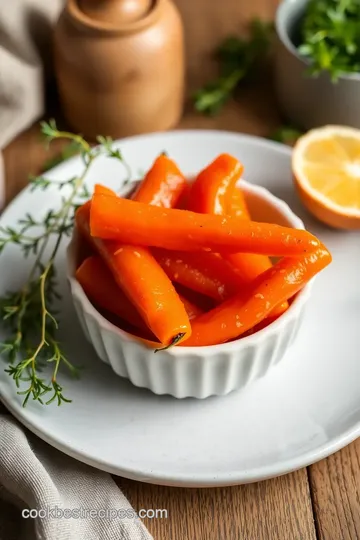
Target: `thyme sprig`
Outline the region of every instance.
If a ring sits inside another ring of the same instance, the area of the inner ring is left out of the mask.
[[[8,293],[0,299],[0,315],[7,332],[7,339],[0,343],[0,354],[7,359],[8,365],[5,370],[14,381],[19,389],[17,393],[24,396],[23,407],[30,398],[43,404],[70,402],[63,392],[63,388],[58,379],[59,367],[64,364],[73,376],[77,377],[79,373],[78,368],[69,361],[57,338],[59,323],[55,302],[60,299],[55,263],[56,257],[63,238],[70,235],[73,227],[75,211],[80,204],[91,196],[84,182],[87,174],[95,159],[101,154],[119,160],[125,168],[129,181],[131,172],[120,151],[114,148],[110,138],[99,137],[100,147],[93,147],[80,135],[58,130],[55,121],[41,122],[41,130],[48,144],[55,139],[69,139],[73,151],[75,147],[82,158],[84,166],[82,173],[76,177],[57,182],[42,176],[30,178],[31,190],[46,190],[51,186],[60,190],[67,189],[66,196],[63,196],[60,208],[49,210],[43,219],[38,219],[28,213],[18,222],[17,227],[0,226],[0,254],[11,244],[17,244],[25,257],[33,256],[34,260],[26,280],[20,290]],[[46,364],[52,364],[52,376],[47,379],[42,376],[42,370]],[[55,239],[50,255],[46,256],[51,239]],[[25,389],[20,389],[21,382],[25,384]]]

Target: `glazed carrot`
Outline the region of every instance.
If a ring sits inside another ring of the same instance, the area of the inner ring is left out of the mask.
[[[232,215],[241,218],[247,219],[251,219],[245,200],[242,190],[236,187],[235,188],[226,200],[226,204],[224,213]]]
[[[98,251],[105,261],[112,272],[117,282],[134,304],[156,337],[165,345],[179,342],[185,334],[190,335],[191,331],[189,319],[184,306],[172,283],[147,248],[125,245],[121,242],[106,242],[96,238],[95,243]],[[164,155],[159,155],[132,198],[147,204],[156,204],[160,206],[166,206],[176,204],[187,182],[174,162]],[[95,193],[104,194],[115,199],[114,192],[102,186],[96,186]],[[82,227],[87,227],[86,216]]]
[[[173,160],[172,160],[164,154],[160,154],[157,158],[139,186],[132,197],[135,200],[151,205],[169,208],[175,207],[177,203],[186,187],[186,180]]]
[[[101,308],[112,313],[139,329],[146,331],[147,327],[134,305],[123,292],[117,284],[107,266],[98,255],[93,255],[84,260],[76,272],[76,278],[91,301]],[[188,299],[178,292],[180,298],[186,309],[189,319],[192,319],[202,314],[203,310]]]
[[[96,249],[110,269],[117,283],[135,306],[153,334],[166,346],[177,343],[187,336],[191,334],[191,326],[184,306],[172,283],[148,249],[141,247],[136,248],[116,242],[103,241],[98,238],[91,237],[89,221],[90,215],[90,202],[79,208],[76,214],[76,223],[82,234],[91,238]],[[113,200],[118,199],[112,196],[105,196]]]
[[[243,287],[244,283],[231,265],[217,254],[204,252],[200,253],[179,251],[171,251],[158,248],[153,248],[152,252],[158,262],[172,281],[180,284],[220,302],[228,298],[239,291]]]
[[[173,206],[173,208],[184,209],[188,209],[188,202],[191,190],[191,186],[192,187],[190,182],[187,182],[181,196],[178,201],[176,205]]]
[[[200,172],[192,186],[188,202],[188,209],[200,213],[218,214],[222,215],[227,214],[227,201],[232,195],[235,188],[236,182],[240,179],[243,172],[243,165],[235,158],[228,154],[221,154],[204,169]]]
[[[193,303],[190,299],[180,293],[176,287],[176,289],[182,302],[184,306],[190,321],[204,313],[203,309],[197,304]]]
[[[178,283],[174,283],[175,288],[181,298],[185,298],[198,308],[203,313],[212,309],[218,304],[211,298],[195,291]]]
[[[263,255],[242,253],[227,254],[227,258],[237,269],[246,283],[250,282],[260,274],[272,266],[272,264],[269,258]],[[240,188],[236,188],[227,200],[227,213],[239,217],[240,219],[251,220],[244,196]]]
[[[100,184],[96,184],[94,188],[94,193],[101,194],[103,194],[111,196],[117,196],[116,192],[109,188]]]
[[[298,258],[286,257],[267,270],[256,279],[252,288],[246,295],[240,294],[231,298],[217,307],[194,320],[192,327],[192,336],[185,342],[183,346],[207,346],[226,342],[240,336],[260,322],[269,315],[276,305],[288,299],[298,292],[311,278],[329,264],[332,259],[328,251],[324,246],[320,246],[317,250],[312,253],[304,255]]]
[[[272,267],[272,263],[269,257],[263,255],[242,253],[238,253],[234,254],[228,254],[226,259],[237,269],[245,283],[249,283],[263,272]],[[240,219],[251,219],[246,203],[245,198],[240,188],[235,188],[227,202],[228,205],[227,209],[228,213],[236,216]],[[286,301],[275,307],[271,316],[277,317],[283,313],[288,307],[288,302]]]
[[[166,273],[172,282],[179,283],[191,289],[218,301],[222,301],[238,291],[240,287],[244,284],[238,274],[227,261],[216,254],[212,253],[198,253],[196,254],[188,252],[163,250],[159,248],[154,248],[152,252],[157,261]],[[117,196],[114,192],[102,186],[95,185],[95,193],[102,193]]]
[[[259,253],[270,255],[298,255],[312,251],[319,245],[319,241],[307,231],[294,229],[277,225],[258,223],[242,220],[232,216],[224,216],[200,214],[184,210],[160,208],[118,197],[114,197],[100,194],[93,194],[90,217],[90,225],[91,235],[100,238],[117,240],[129,244],[158,247],[174,250],[188,251],[243,252]]]
[[[241,176],[243,171],[243,165],[235,158],[227,154],[221,154],[207,167],[200,172],[195,181],[192,187],[189,199],[189,209],[201,213],[227,215],[233,215],[240,219],[251,220],[246,204],[245,199],[240,189],[235,186]],[[240,274],[244,284],[248,284],[260,274],[272,266],[270,259],[265,255],[241,253],[224,255],[231,264]],[[287,309],[288,306],[287,302],[275,308],[275,315],[279,315]]]
[[[86,259],[76,271],[76,278],[84,290],[85,293],[92,302],[101,308],[106,310],[116,315],[138,329],[146,330],[147,328],[139,313],[134,306],[116,283],[112,275],[105,264],[99,256],[91,256]]]

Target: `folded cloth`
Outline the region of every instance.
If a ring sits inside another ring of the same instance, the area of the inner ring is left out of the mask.
[[[0,540],[151,540],[151,536],[137,517],[134,511],[109,474],[99,471],[76,461],[51,447],[24,429],[9,414],[1,414],[0,419]]]
[[[0,150],[22,131],[28,127],[44,113],[44,83],[47,73],[52,73],[51,36],[52,27],[58,16],[65,0],[11,0],[0,6]],[[4,167],[0,156],[0,210],[4,202]]]

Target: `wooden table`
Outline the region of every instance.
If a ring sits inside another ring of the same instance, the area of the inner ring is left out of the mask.
[[[119,478],[115,479],[135,508],[167,508],[168,519],[144,520],[156,540],[312,540],[317,538],[327,540],[360,540],[360,440],[332,456],[310,467],[279,478],[251,485],[216,489],[182,489],[153,486]],[[272,19],[277,0],[221,0],[177,0],[185,21],[187,41],[189,74],[188,81],[190,91],[212,75],[214,67],[209,59],[216,44],[225,36],[240,29],[248,19],[255,15]],[[280,124],[275,102],[268,89],[264,94],[261,87],[248,89],[241,93],[237,102],[229,104],[219,117],[211,119],[196,115],[190,108],[186,111],[179,127],[184,128],[211,128],[245,132],[265,136]],[[12,142],[4,151],[7,183],[7,198],[8,202],[24,186],[29,173],[39,173],[48,157],[38,139],[38,125],[34,125]],[[59,150],[59,145],[55,145],[50,152],[56,154]]]

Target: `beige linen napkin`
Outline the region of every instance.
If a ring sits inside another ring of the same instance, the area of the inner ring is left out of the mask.
[[[4,414],[0,416],[0,540],[151,540],[152,538],[136,515],[126,498],[115,484],[110,475],[80,463],[49,446],[25,430],[10,416],[10,415]],[[29,510],[32,510],[33,517],[29,517]]]
[[[86,466],[60,453],[21,428],[19,424],[9,415],[4,414],[0,416],[0,540],[150,540],[151,536],[139,520],[133,517],[134,512],[129,503],[109,475]],[[0,210],[4,200],[4,173],[1,149],[44,113],[44,84],[47,68],[51,73],[51,29],[63,4],[63,0],[9,0],[0,4]],[[42,518],[21,518],[23,509],[41,510]],[[62,514],[66,509],[68,518]],[[54,518],[55,509],[59,510]]]

